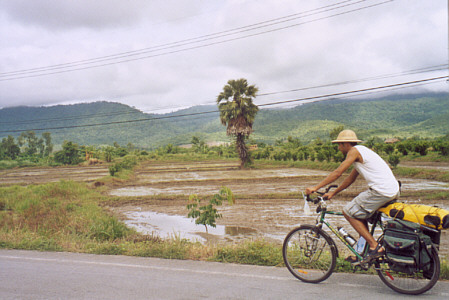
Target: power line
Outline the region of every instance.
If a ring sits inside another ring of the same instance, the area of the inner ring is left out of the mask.
[[[377,90],[382,89],[394,88],[428,82],[447,79],[449,76],[442,76],[426,79],[401,83],[388,85],[379,87],[361,89],[353,91],[342,92],[319,96],[315,96],[298,99],[287,100],[270,103],[258,105],[259,106],[270,106],[274,105],[290,103],[294,102],[301,101],[313,100],[321,98],[328,98],[336,96],[340,96],[359,93],[363,93]]]
[[[0,81],[5,81],[43,76],[63,73],[101,67],[151,58],[173,54],[202,48],[234,41],[287,29],[298,26],[346,14],[381,5],[382,5],[393,0],[388,0],[386,1],[365,6],[318,18],[298,23],[254,33],[213,42],[184,48],[135,58],[131,58],[94,65],[90,66],[78,67],[87,64],[101,62],[101,59],[94,62],[87,62],[68,66],[52,67],[54,66],[44,67],[39,71],[29,71],[31,70],[15,71],[19,74],[0,75]],[[208,37],[201,39],[203,37],[195,38],[200,40],[182,43],[179,45],[168,46],[157,50],[149,50],[138,54],[139,55],[162,50],[166,50],[179,47],[217,39],[236,34],[263,28],[287,22],[292,20],[285,20],[268,25],[262,25],[232,33],[223,34],[215,37]],[[53,69],[63,69],[58,71],[29,75],[25,75],[28,73],[33,73],[44,72]],[[135,54],[129,55],[120,56],[109,59],[103,59],[105,61],[118,58],[122,58],[137,55]],[[368,0],[361,0],[356,3],[344,5],[336,8],[344,7],[350,5],[354,5]],[[23,77],[20,72],[21,72],[25,72]],[[329,11],[337,8],[328,9]],[[318,14],[316,12],[310,15]],[[72,68],[70,69],[64,69],[65,68]],[[47,70],[44,68],[50,68]]]
[[[441,77],[436,77],[400,83],[375,87],[356,90],[337,93],[323,95],[317,96],[286,100],[258,105],[261,107],[298,102],[302,102],[321,99],[354,94],[360,94],[366,92],[371,92],[377,90],[386,90],[384,89],[403,87],[424,83],[446,80],[449,76],[439,76]],[[110,125],[132,123],[160,120],[176,118],[209,114],[220,112],[217,110],[213,110],[211,111],[165,116],[122,121],[92,124],[78,125],[54,127],[29,129],[24,129],[5,131],[0,131],[0,133],[13,133],[31,131],[58,130],[61,129],[69,129],[91,127]]]
[[[315,86],[306,87],[280,91],[258,94],[257,97],[261,97],[292,92],[302,91],[326,87],[336,86],[373,80],[384,79],[408,75],[424,73],[441,70],[443,70],[448,66],[445,64],[438,65],[421,68],[409,70],[401,72],[380,75],[364,78],[331,83]],[[146,113],[136,110],[126,110],[122,111],[116,111],[105,113],[86,114],[75,116],[68,116],[51,118],[20,121],[0,121],[0,124],[10,124],[19,125],[64,120],[74,120],[87,119],[93,117],[108,117],[141,113]],[[160,109],[177,108],[168,106]],[[214,102],[202,103],[203,104],[215,104],[215,100]],[[154,113],[154,111],[149,111],[148,113]]]
[[[99,113],[91,114],[85,114],[77,116],[69,116],[53,118],[38,119],[22,121],[17,122],[13,121],[1,121],[0,124],[11,124],[9,123],[18,124],[26,124],[44,122],[52,121],[67,120],[73,120],[89,118],[94,117],[108,117],[121,115],[128,114],[136,113],[136,111],[130,110],[125,110],[123,111],[119,111],[106,113],[102,113],[98,114]]]
[[[170,46],[171,47],[179,44],[183,45],[187,42],[191,42],[197,40],[203,41],[204,38],[208,38],[216,36],[220,37],[224,34],[233,33],[231,34],[240,33],[244,29],[251,29],[251,27],[260,28],[256,26],[273,22],[285,19],[289,19],[287,21],[293,20],[300,17],[304,17],[303,14],[342,4],[346,2],[350,2],[353,0],[347,0],[338,3],[325,6],[315,9],[269,20],[232,29],[196,37],[182,40],[159,45],[136,50],[119,53],[88,59],[42,67],[20,70],[17,71],[1,72],[0,76],[5,75],[14,75],[30,73],[38,71],[43,71],[55,69],[62,67],[75,66],[82,64],[95,62],[125,57],[147,53],[151,51],[165,49]],[[357,2],[362,2],[367,0],[362,0]],[[292,17],[296,18],[291,19]],[[344,6],[340,6],[339,8]]]
[[[447,68],[448,64],[442,64],[438,65],[424,68],[415,69],[397,73],[388,74],[369,77],[358,79],[344,81],[309,87],[293,89],[288,90],[284,91],[274,92],[270,92],[257,95],[259,96],[263,96],[279,94],[291,92],[302,91],[306,90],[326,87],[342,85],[354,83],[358,83],[366,81],[385,79],[402,76],[409,75],[431,72],[435,71],[444,70]]]

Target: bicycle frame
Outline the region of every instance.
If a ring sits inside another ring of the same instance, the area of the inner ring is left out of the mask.
[[[363,254],[365,254],[369,246],[367,242],[364,248],[362,254],[359,254],[344,238],[340,233],[330,222],[326,220],[326,215],[332,215],[343,216],[343,212],[328,211],[326,207],[327,205],[324,199],[320,199],[319,205],[317,210],[319,210],[320,214],[317,219],[317,227],[321,229],[323,224],[329,228],[333,234],[337,236],[342,243],[361,261],[363,258]],[[378,224],[381,229],[382,227],[379,218],[375,217],[375,221],[372,225],[370,230],[370,234],[373,235]]]

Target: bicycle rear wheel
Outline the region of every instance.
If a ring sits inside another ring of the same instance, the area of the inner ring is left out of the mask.
[[[336,265],[337,253],[335,244],[331,238],[323,230],[311,225],[302,225],[289,233],[284,240],[283,247],[283,256],[285,264],[290,272],[297,278],[305,282],[312,283],[318,283],[328,278],[332,273]]]
[[[430,269],[425,272],[421,270],[413,273],[404,273],[397,270],[384,259],[376,263],[376,269],[379,277],[388,287],[400,293],[407,294],[417,295],[425,292],[432,288],[438,281],[440,273],[440,262],[437,251],[433,246],[432,248],[432,255],[430,265]]]

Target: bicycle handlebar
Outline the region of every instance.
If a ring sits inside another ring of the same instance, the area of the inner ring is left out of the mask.
[[[331,185],[326,188],[325,192],[321,192],[317,191],[315,192],[320,195],[315,198],[311,198],[309,194],[308,196],[307,194],[306,199],[308,202],[313,202],[315,204],[322,200],[328,200],[327,197],[321,197],[324,195],[329,192],[332,188],[336,188],[339,186],[335,185]]]

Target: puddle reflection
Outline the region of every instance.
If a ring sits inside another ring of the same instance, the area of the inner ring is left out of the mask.
[[[234,240],[238,240],[242,238],[248,238],[248,237],[257,235],[257,230],[251,228],[236,226],[228,226],[218,225],[214,228],[208,225],[207,233],[204,225],[197,225],[193,219],[181,216],[176,216],[148,211],[131,211],[124,214],[129,219],[124,221],[126,225],[144,234],[152,235],[153,234],[165,238],[177,237],[194,241],[205,242],[212,239]]]

